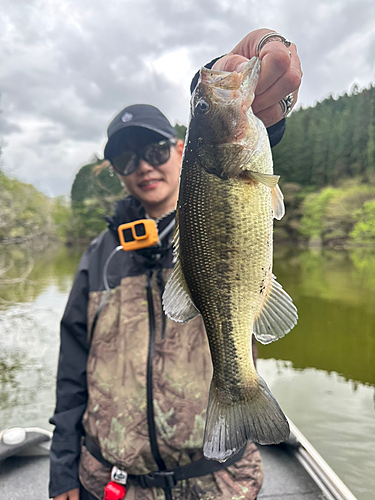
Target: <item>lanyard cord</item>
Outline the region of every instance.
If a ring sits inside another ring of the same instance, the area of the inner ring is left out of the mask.
[[[107,271],[109,263],[115,254],[120,250],[122,250],[122,246],[120,245],[116,247],[115,247],[107,258],[104,265],[103,270],[103,282],[105,289],[108,292],[110,290],[107,277]]]
[[[105,303],[109,295],[110,291],[107,276],[107,271],[109,263],[113,257],[118,251],[122,249],[122,245],[118,245],[120,246],[115,247],[107,258],[104,265],[103,270],[103,282],[106,292],[102,298],[96,312],[90,331],[88,331],[88,340],[90,341],[92,337],[94,331],[100,314]]]
[[[175,218],[172,219],[172,220],[160,234],[159,236],[159,240],[160,244],[165,236],[174,228],[175,224]]]

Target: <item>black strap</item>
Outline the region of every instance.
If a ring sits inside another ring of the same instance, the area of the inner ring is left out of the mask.
[[[143,488],[151,488],[156,487],[164,489],[172,489],[179,481],[196,477],[200,477],[226,468],[232,465],[241,459],[247,446],[244,446],[240,451],[225,462],[219,462],[203,458],[185,465],[171,470],[159,471],[155,471],[148,474],[140,475],[129,475],[127,479],[131,482],[135,482]],[[84,443],[87,449],[98,461],[108,468],[112,468],[113,464],[104,459],[97,444],[89,436],[85,436]]]
[[[154,415],[153,390],[153,370],[152,363],[154,354],[155,342],[155,335],[156,331],[155,324],[155,316],[152,292],[152,277],[153,273],[151,270],[148,275],[146,289],[147,287],[147,295],[149,319],[149,343],[147,365],[147,416],[150,444],[153,457],[160,471],[166,470],[166,466],[164,461],[161,457],[157,441],[155,420]]]
[[[157,441],[155,420],[154,413],[153,390],[153,377],[152,373],[153,369],[152,365],[154,353],[156,328],[155,327],[155,315],[152,292],[152,279],[153,271],[151,270],[148,275],[147,284],[147,295],[149,318],[149,344],[147,366],[147,417],[150,443],[152,454],[160,472],[162,471],[166,471],[166,466],[164,461],[161,456]],[[171,484],[167,481],[163,487],[166,500],[172,500]]]
[[[244,453],[246,446],[244,446],[240,451],[225,462],[219,462],[203,458],[197,461],[192,462],[188,464],[171,470],[152,472],[148,474],[140,475],[129,475],[128,477],[130,481],[135,481],[143,488],[150,488],[157,487],[165,489],[165,486],[172,488],[176,485],[178,481],[204,476],[226,468],[232,465],[241,459]]]
[[[86,435],[84,438],[83,442],[85,446],[92,456],[103,465],[111,470],[114,464],[108,461],[103,457],[101,453],[100,448],[98,445],[90,436]]]

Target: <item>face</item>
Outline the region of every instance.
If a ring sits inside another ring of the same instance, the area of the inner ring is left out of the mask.
[[[176,207],[179,187],[179,181],[183,149],[183,145],[182,141],[178,140],[176,146],[171,147],[169,160],[165,163],[156,167],[150,166],[143,158],[139,162],[139,166],[136,171],[129,175],[125,176],[120,176],[126,187],[129,193],[139,200],[143,205],[149,215],[153,217],[158,217],[171,210]]]

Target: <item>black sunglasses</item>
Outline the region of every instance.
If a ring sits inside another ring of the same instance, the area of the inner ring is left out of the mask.
[[[156,167],[166,163],[170,157],[170,150],[171,146],[176,145],[178,141],[171,139],[167,139],[131,150],[124,151],[119,155],[110,160],[114,169],[121,175],[126,176],[131,174],[136,171],[139,166],[140,159],[142,159],[152,166]]]

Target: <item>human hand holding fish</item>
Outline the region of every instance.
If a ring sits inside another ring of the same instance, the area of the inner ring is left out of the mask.
[[[290,94],[294,95],[291,109],[296,103],[303,73],[300,60],[297,54],[297,47],[293,42],[288,47],[276,38],[273,42],[269,41],[263,45],[259,55],[262,62],[258,83],[255,92],[255,97],[252,107],[254,114],[268,127],[280,121],[284,116],[280,101]],[[259,41],[266,35],[274,31],[269,29],[258,29],[248,34],[225,56],[216,61],[212,69],[220,71],[234,71],[241,72],[251,57],[256,56]]]

